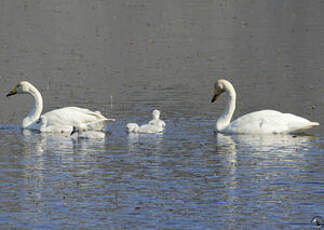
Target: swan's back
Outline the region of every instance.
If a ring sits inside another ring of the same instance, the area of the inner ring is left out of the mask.
[[[69,125],[73,125],[72,126],[81,124],[85,124],[102,121],[103,120],[108,120],[99,112],[94,112],[90,110],[82,108],[74,107],[64,107],[66,108],[62,108],[50,111],[42,115],[46,118],[47,122],[47,126]]]
[[[246,114],[230,123],[225,129],[220,132],[227,133],[254,134],[270,133],[274,134],[279,133],[299,133],[305,130],[319,125],[319,123],[310,121],[304,118],[288,113],[282,113],[278,111],[272,110],[263,110]]]

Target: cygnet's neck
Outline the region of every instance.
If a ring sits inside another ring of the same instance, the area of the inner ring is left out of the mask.
[[[160,113],[158,111],[154,111],[152,115],[154,121],[155,120],[159,120],[160,117]]]
[[[224,85],[224,89],[228,97],[228,102],[224,111],[222,115],[217,119],[216,124],[216,131],[221,131],[223,130],[230,124],[231,120],[232,117],[235,110],[236,104],[236,93],[234,88],[230,82],[226,81],[222,84]]]
[[[42,112],[43,106],[43,101],[40,93],[34,86],[30,85],[28,89],[25,93],[30,94],[34,99],[34,106],[33,108],[25,118],[23,119],[22,124],[22,128],[27,128],[31,125],[36,121],[38,120]]]

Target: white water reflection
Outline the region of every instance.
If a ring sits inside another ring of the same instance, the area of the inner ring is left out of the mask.
[[[37,133],[27,130],[22,130],[25,147],[27,151],[32,152],[36,154],[42,154],[44,151],[49,150],[60,152],[72,153],[85,154],[92,149],[96,149],[97,152],[107,144],[109,137],[108,133],[105,138],[99,139],[95,139],[73,138],[68,135],[57,134],[53,133]]]
[[[23,166],[20,173],[20,182],[23,186],[20,188],[21,200],[20,202],[25,204],[26,208],[31,216],[33,226],[37,226],[38,222],[46,222],[47,218],[43,214],[55,209],[55,215],[64,218],[69,209],[82,210],[84,205],[88,205],[89,201],[80,195],[80,191],[87,188],[100,187],[94,177],[94,174],[100,172],[101,163],[100,162],[101,153],[105,148],[104,141],[99,142],[96,140],[80,140],[76,142],[68,136],[42,133],[36,133],[25,130],[21,134],[22,149],[21,161]],[[83,202],[74,202],[77,198]],[[66,204],[73,203],[73,208]],[[50,228],[50,225],[46,225],[45,228]],[[22,221],[25,218],[21,217]]]
[[[220,143],[224,143],[228,144],[230,150],[234,151],[241,150],[239,151],[260,152],[258,153],[266,152],[270,152],[277,151],[279,155],[287,152],[302,150],[306,148],[310,148],[312,145],[312,140],[315,139],[311,136],[287,135],[234,135],[228,136],[230,135],[217,134],[217,141]]]
[[[309,163],[306,156],[307,152],[314,148],[315,142],[314,137],[310,136],[274,135],[264,135],[260,136],[246,135],[236,135],[228,136],[217,133],[216,151],[221,155],[223,160],[222,171],[226,173],[222,178],[222,182],[226,187],[224,196],[228,204],[225,214],[236,218],[244,215],[257,218],[256,213],[260,216],[266,217],[268,212],[273,213],[278,212],[278,207],[282,205],[292,210],[298,201],[302,199],[301,194],[308,198],[307,185],[299,183],[301,179],[306,181],[310,180],[304,177],[309,173]],[[226,223],[229,227],[233,227],[237,222],[237,218]],[[248,211],[251,206],[255,207],[253,212]],[[279,216],[284,217],[286,213],[278,213]],[[246,211],[242,211],[241,207],[245,207]],[[256,218],[254,222],[259,222]]]
[[[23,155],[24,167],[23,172],[24,184],[31,184],[32,188],[26,188],[23,190],[25,203],[29,204],[29,208],[33,210],[34,215],[40,215],[46,211],[47,207],[45,202],[48,198],[48,193],[52,192],[54,198],[56,193],[55,191],[49,191],[49,184],[52,183],[49,178],[56,173],[60,174],[59,169],[67,165],[65,162],[73,162],[74,159],[73,154],[73,142],[69,137],[60,135],[32,132],[28,130],[22,130]],[[58,170],[55,173],[54,169]]]
[[[155,153],[160,153],[161,151],[161,143],[163,140],[163,134],[136,134],[130,133],[132,134],[128,134],[127,138],[128,144],[128,150],[130,153],[134,153],[142,149],[150,149]]]
[[[319,185],[308,183],[320,179],[320,174],[313,175],[314,167],[319,172],[321,165],[317,159],[305,155],[317,144],[310,136],[291,136],[287,135],[261,136],[236,135],[230,136],[220,135],[212,136],[209,121],[184,119],[176,128],[170,128],[164,135],[127,135],[118,128],[102,143],[89,140],[82,140],[75,142],[69,137],[28,132],[8,133],[8,141],[17,137],[18,146],[8,145],[16,148],[12,155],[2,154],[4,161],[8,162],[9,167],[3,166],[2,171],[15,169],[17,173],[13,176],[8,175],[6,180],[17,183],[14,195],[19,194],[19,199],[15,205],[24,204],[19,213],[27,213],[40,223],[50,223],[43,214],[61,220],[73,210],[76,214],[70,219],[74,226],[78,226],[79,220],[84,218],[91,223],[93,215],[103,217],[112,213],[111,220],[117,227],[121,218],[132,221],[135,216],[145,219],[148,209],[159,224],[166,215],[188,227],[193,219],[202,226],[207,227],[198,218],[212,218],[220,222],[223,229],[234,229],[239,221],[243,221],[243,226],[248,226],[247,221],[264,226],[257,216],[266,217],[280,213],[274,217],[276,221],[282,221],[286,212],[294,212],[296,205],[302,206],[303,213],[316,205],[304,205],[299,201],[305,198],[310,201],[320,199]],[[13,187],[7,186],[4,191],[11,191]],[[36,220],[30,227],[37,227]],[[19,220],[26,221],[22,214]],[[96,223],[100,223],[99,218],[95,218]],[[8,155],[13,163],[7,159]],[[220,215],[223,220],[218,220]],[[50,228],[49,224],[44,227]]]
[[[233,176],[233,181],[237,173],[243,173],[238,168],[245,168],[253,167],[253,171],[262,174],[263,176],[270,177],[276,174],[280,174],[284,171],[278,170],[276,167],[290,168],[302,170],[304,169],[299,167],[305,167],[306,163],[305,155],[310,149],[314,148],[314,138],[310,136],[275,135],[232,135],[230,136],[221,134],[217,134],[216,139],[217,137],[216,151],[222,153],[223,153],[223,167],[226,167],[228,173]],[[249,178],[253,180],[254,176]]]
[[[33,132],[29,130],[22,130],[23,137],[25,148],[24,148],[26,153],[27,152],[34,154],[41,154],[48,150],[67,150],[72,149],[73,145],[72,138],[59,134],[45,133],[41,133]]]

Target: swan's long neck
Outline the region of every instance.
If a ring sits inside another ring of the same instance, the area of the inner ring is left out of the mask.
[[[228,96],[228,102],[225,109],[223,113],[218,119],[216,123],[216,129],[217,131],[221,131],[227,127],[230,123],[232,117],[235,110],[236,104],[236,93],[234,88],[229,82],[225,84],[224,83],[224,87],[226,92]]]
[[[25,118],[23,119],[22,124],[22,128],[27,128],[31,125],[36,121],[38,120],[42,112],[43,106],[43,101],[40,92],[34,87],[32,86],[31,85],[25,93],[30,94],[34,99],[34,106],[33,108]]]

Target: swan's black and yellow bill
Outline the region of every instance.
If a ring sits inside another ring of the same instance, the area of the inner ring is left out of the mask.
[[[214,94],[214,95],[211,101],[212,103],[216,101],[216,100],[220,94],[216,95],[218,94]]]
[[[214,92],[213,98],[211,100],[212,104],[215,100],[216,102],[216,100],[219,96],[221,94],[225,91],[221,90],[220,91],[215,89]]]
[[[17,87],[14,88],[6,95],[7,97],[17,94]]]

